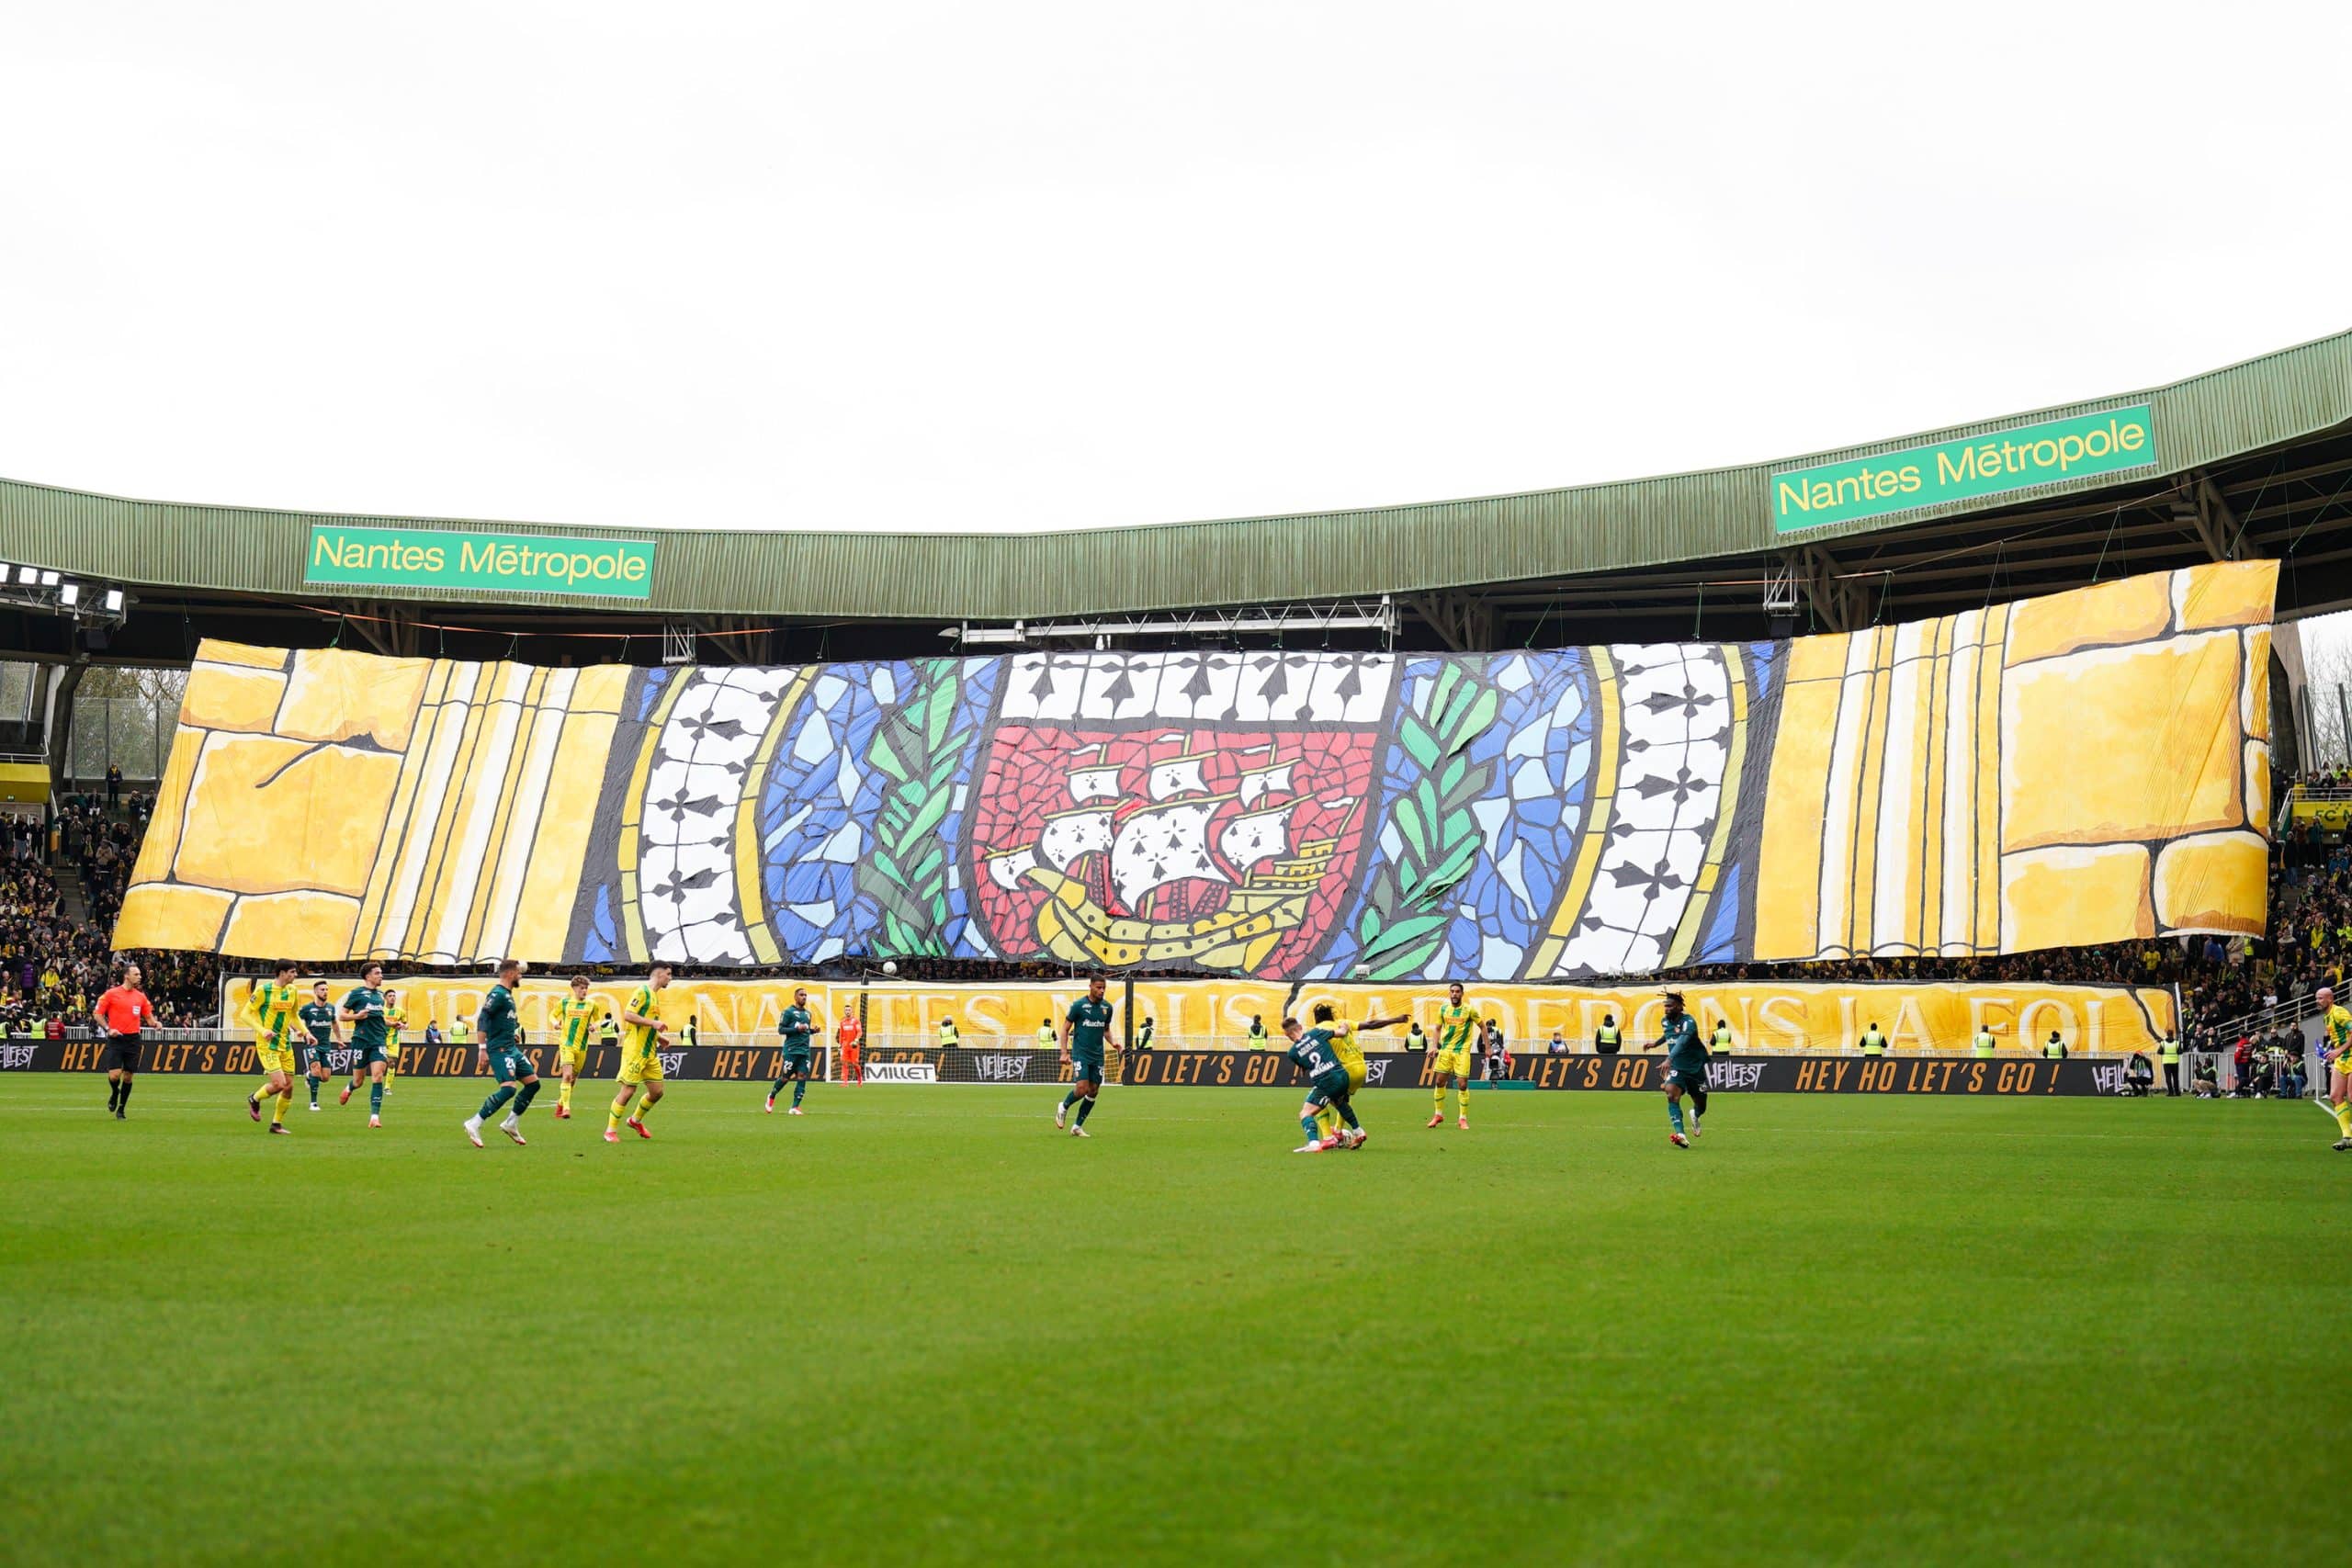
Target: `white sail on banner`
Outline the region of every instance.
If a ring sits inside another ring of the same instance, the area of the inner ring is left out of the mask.
[[[1151,799],[1156,802],[1164,801],[1182,795],[1205,793],[1208,787],[1204,777],[1203,769],[1208,759],[1201,755],[1192,755],[1153,763],[1148,770],[1148,788]]]
[[[1270,793],[1289,791],[1294,787],[1292,780],[1295,762],[1286,761],[1269,768],[1247,772],[1240,778],[1238,789],[1238,799],[1245,807],[1251,806]]]
[[[1036,850],[1058,871],[1066,871],[1070,863],[1085,853],[1107,852],[1113,848],[1112,812],[1106,808],[1060,813],[1047,819],[1039,838]]]
[[[1234,818],[1219,834],[1218,848],[1227,863],[1245,875],[1263,862],[1285,852],[1287,847],[1287,817],[1299,804],[1295,801],[1263,811],[1246,814]]]
[[[1112,876],[1120,898],[1128,908],[1136,908],[1145,895],[1173,882],[1190,879],[1230,883],[1209,853],[1206,832],[1221,797],[1198,800],[1179,802],[1140,809],[1120,826],[1111,849]]]

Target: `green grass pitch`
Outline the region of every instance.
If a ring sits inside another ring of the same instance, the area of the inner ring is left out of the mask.
[[[293,1138],[266,1139],[243,1113],[248,1080],[146,1077],[119,1125],[96,1077],[0,1079],[0,1496],[7,1562],[810,1560],[827,1562],[2284,1561],[2335,1540],[2332,1474],[2348,1436],[2339,1358],[2352,1163],[2307,1106],[1721,1096],[1698,1149],[1672,1151],[1655,1096],[1482,1093],[1470,1134],[1423,1131],[1424,1096],[1372,1092],[1363,1152],[1298,1157],[1291,1092],[1110,1089],[1085,1144],[1051,1134],[1049,1088],[816,1088],[807,1118],[761,1115],[762,1086],[680,1083],[643,1144],[601,1142],[606,1085],[584,1085],[573,1122],[531,1112],[531,1147],[469,1147],[457,1124],[483,1085],[403,1080],[372,1135],[360,1108],[292,1112]]]

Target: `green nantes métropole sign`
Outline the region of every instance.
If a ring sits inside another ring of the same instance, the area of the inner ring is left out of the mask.
[[[649,597],[656,546],[650,541],[593,539],[424,528],[321,525],[312,526],[304,575],[306,582],[468,591],[554,592],[641,600]]]
[[[1783,532],[1903,512],[2080,477],[2146,468],[2156,462],[2151,408],[2142,405],[2022,426],[2012,430],[1773,474],[1770,483],[1775,530]]]

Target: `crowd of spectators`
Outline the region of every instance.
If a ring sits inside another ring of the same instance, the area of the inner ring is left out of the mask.
[[[217,1010],[217,962],[209,955],[174,953],[114,953],[108,939],[153,805],[153,795],[122,795],[110,813],[101,794],[65,795],[53,802],[46,820],[28,815],[0,821],[0,1032],[18,1036],[86,1026],[96,999],[112,982],[125,958],[141,964],[143,986],[165,1027],[197,1027]],[[76,919],[68,911],[51,856],[51,849],[79,873],[87,918]]]

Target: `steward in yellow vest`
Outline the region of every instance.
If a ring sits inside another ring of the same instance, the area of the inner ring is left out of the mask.
[[[1989,1058],[1995,1055],[1996,1047],[1995,1038],[1989,1030],[1980,1030],[1974,1037],[1972,1047],[1972,1055],[1978,1058]]]
[[[1602,1022],[1596,1031],[1594,1039],[1596,1053],[1605,1055],[1618,1055],[1622,1049],[1622,1032],[1615,1021],[1612,1013],[1605,1013]]]
[[[959,1034],[956,1021],[951,1015],[941,1020],[938,1030],[938,1043],[941,1048],[954,1048],[959,1044]]]
[[[1888,1043],[1874,1021],[1869,1026],[1860,1042],[1861,1053],[1866,1056],[1883,1056],[1886,1053]]]
[[[2067,1049],[2057,1030],[2053,1029],[2043,1047],[2045,1058],[2054,1060],[2064,1060],[2067,1055]]]

